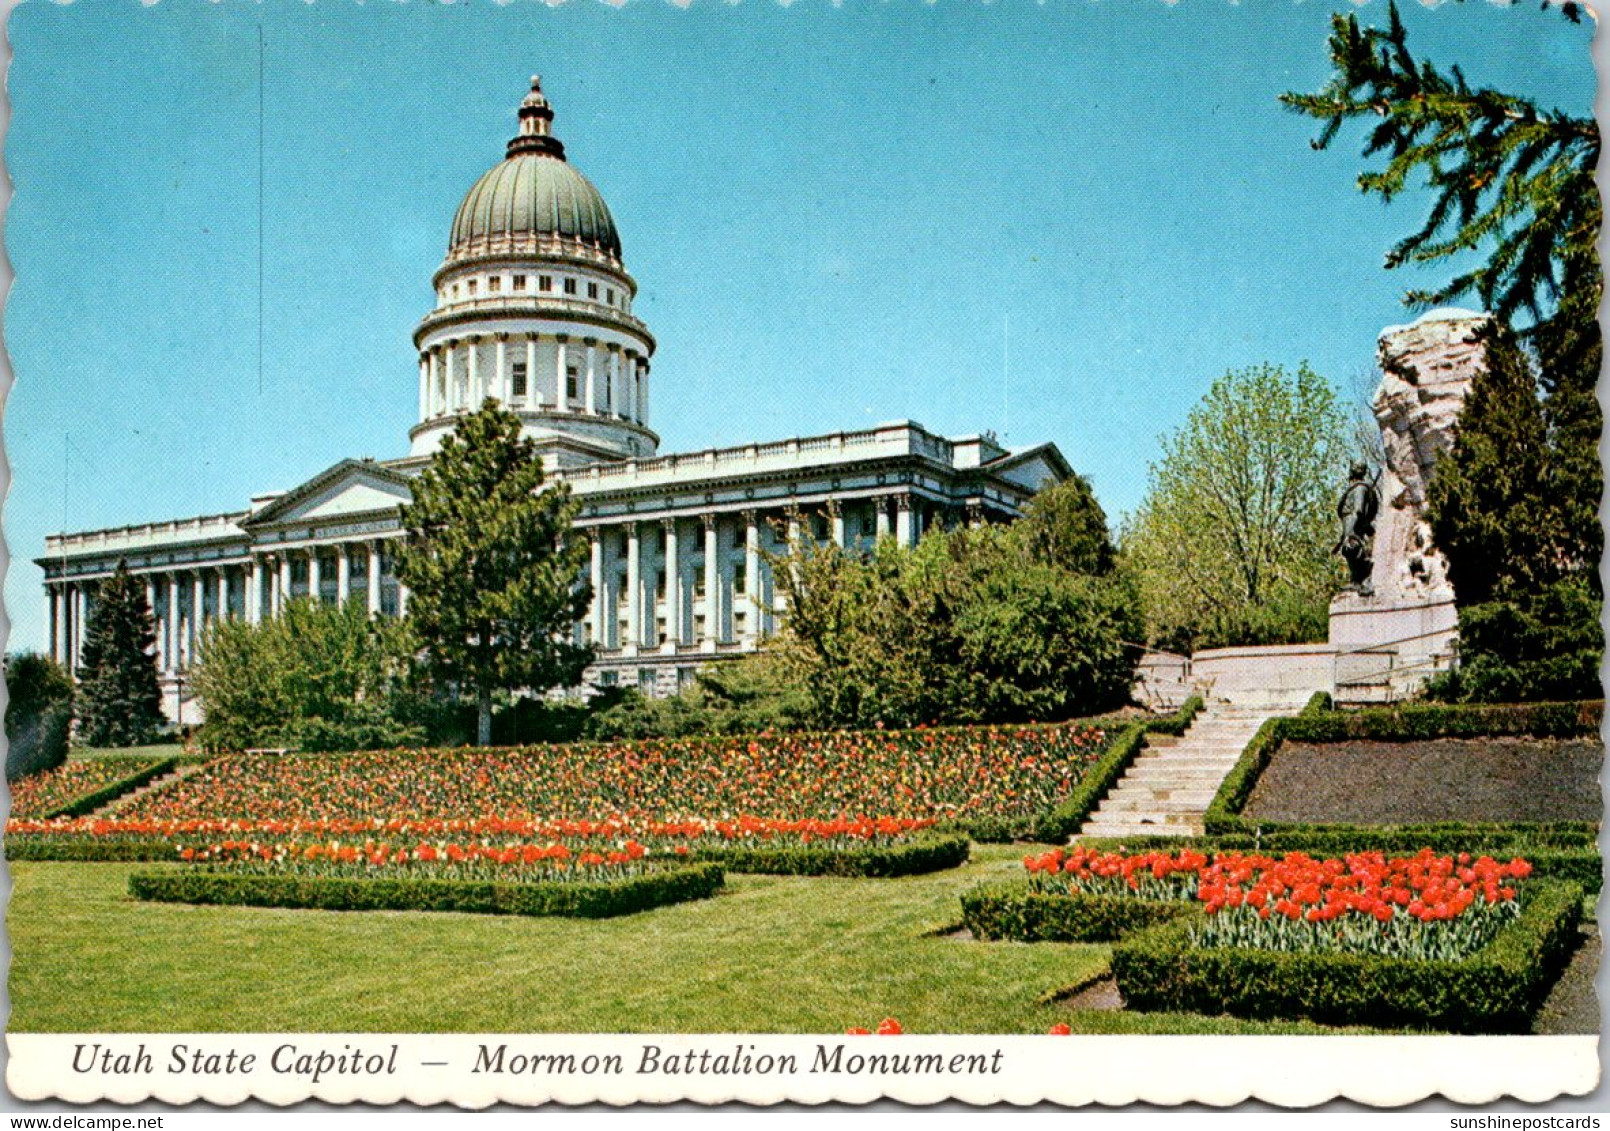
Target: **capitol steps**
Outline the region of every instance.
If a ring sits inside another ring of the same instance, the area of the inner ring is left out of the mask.
[[[1115,838],[1153,836],[1202,836],[1204,815],[1218,789],[1272,709],[1214,701],[1198,715],[1182,737],[1148,736],[1140,753],[1079,830],[1078,838]]]

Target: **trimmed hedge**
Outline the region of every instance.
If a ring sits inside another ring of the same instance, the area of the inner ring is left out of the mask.
[[[1123,896],[1040,892],[1024,883],[980,886],[962,894],[963,922],[976,938],[988,940],[1039,941],[1086,943],[1107,942],[1200,912],[1195,901],[1152,901]]]
[[[653,872],[617,882],[514,883],[431,879],[358,879],[204,871],[194,867],[162,873],[137,873],[129,877],[128,890],[133,897],[150,901],[348,911],[399,910],[600,918],[629,914],[670,904],[712,897],[725,880],[720,865],[707,863]]]
[[[930,873],[959,866],[968,860],[971,846],[966,836],[920,837],[903,843],[839,850],[801,846],[761,846],[694,850],[693,859],[718,863],[729,872],[742,873],[869,878],[886,878]]]
[[[1313,699],[1299,716],[1268,718],[1222,783],[1206,812],[1203,825],[1208,836],[1251,832],[1261,827],[1267,836],[1286,830],[1328,830],[1345,833],[1361,827],[1311,824],[1254,823],[1240,816],[1258,780],[1284,741],[1321,744],[1360,740],[1403,742],[1448,738],[1523,736],[1559,738],[1598,734],[1603,702],[1549,703],[1509,705],[1421,705],[1343,712],[1318,710]],[[1490,825],[1486,828],[1593,830],[1588,822],[1559,822],[1546,825]],[[1454,828],[1445,824],[1401,828]]]
[[[97,790],[82,796],[67,804],[44,815],[41,819],[45,820],[85,816],[162,776],[175,770],[179,763],[178,757],[167,757],[134,772]],[[129,758],[130,762],[143,762],[143,759]],[[103,761],[114,761],[120,759],[108,758]]]
[[[1575,944],[1583,892],[1576,884],[1544,882],[1533,888],[1518,919],[1478,952],[1460,961],[1429,961],[1346,954],[1198,948],[1189,943],[1190,923],[1170,923],[1115,944],[1111,969],[1129,1008],[1232,1015],[1250,1018],[1302,1018],[1325,1024],[1434,1029],[1457,1032],[1525,1032]]]
[[[177,842],[154,838],[97,838],[86,835],[12,834],[5,837],[4,854],[9,861],[112,862],[146,862],[177,861],[179,849]]]

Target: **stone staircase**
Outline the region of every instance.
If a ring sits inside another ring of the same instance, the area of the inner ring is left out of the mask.
[[[1230,703],[1221,700],[1208,702],[1182,737],[1149,735],[1136,759],[1101,802],[1078,833],[1078,837],[1202,836],[1203,818],[1208,805],[1247,744],[1268,716],[1282,712],[1267,706]]]

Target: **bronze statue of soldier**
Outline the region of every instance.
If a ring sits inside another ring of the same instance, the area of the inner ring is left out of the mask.
[[[1370,579],[1373,568],[1373,545],[1376,518],[1379,511],[1379,495],[1363,463],[1356,462],[1350,467],[1348,484],[1337,505],[1337,513],[1341,523],[1341,536],[1333,552],[1339,552],[1348,566],[1349,580],[1348,589],[1369,597],[1373,591]]]

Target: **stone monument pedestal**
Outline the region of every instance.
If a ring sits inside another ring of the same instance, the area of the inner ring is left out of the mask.
[[[1335,700],[1343,705],[1391,702],[1406,696],[1434,675],[1447,669],[1454,659],[1457,636],[1457,611],[1452,596],[1437,596],[1429,600],[1405,601],[1347,591],[1332,599],[1329,616],[1329,644],[1335,652]]]

